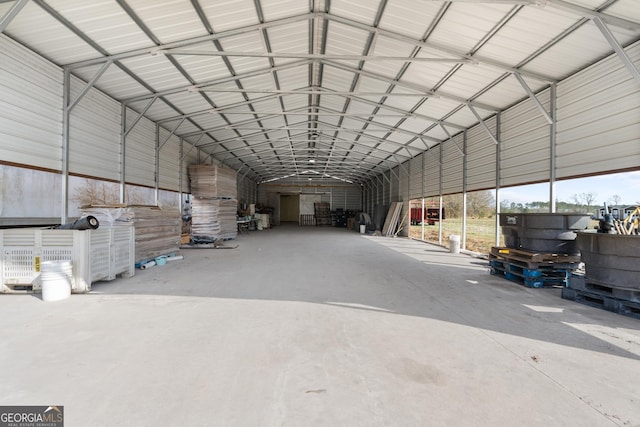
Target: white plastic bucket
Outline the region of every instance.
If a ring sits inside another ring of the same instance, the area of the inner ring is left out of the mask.
[[[460,236],[458,235],[450,235],[449,238],[450,248],[450,252],[456,254],[460,253]]]
[[[41,263],[41,275],[42,297],[43,301],[56,301],[65,299],[69,297],[71,293],[72,264],[70,260],[64,260],[60,261],[46,261]]]
[[[366,229],[366,225],[365,224],[361,224],[359,227],[360,231],[360,234],[365,234]]]

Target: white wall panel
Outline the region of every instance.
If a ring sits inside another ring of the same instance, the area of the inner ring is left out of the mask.
[[[91,89],[73,109],[70,116],[69,143],[69,171],[72,173],[112,180],[119,180],[121,169],[121,145],[120,141],[121,125],[121,104],[96,89]],[[87,84],[76,78],[71,78],[71,99],[74,100]]]
[[[467,191],[496,188],[496,154],[497,146],[485,130],[480,124],[467,131],[466,157],[467,179]]]
[[[180,169],[180,139],[173,134],[164,145],[160,148],[159,169],[159,187],[168,190],[179,191]],[[160,131],[160,143],[162,144],[171,133],[165,129],[161,128]]]
[[[501,185],[505,186],[549,180],[550,176],[549,170],[550,166],[550,126],[541,113],[529,98],[502,113],[501,122]],[[546,111],[550,111],[550,102],[549,89],[537,95]],[[490,126],[493,132],[496,128]]]
[[[640,85],[636,82],[617,56],[614,55],[558,84],[557,178],[584,175],[640,166]],[[640,44],[636,43],[633,47],[625,49],[637,67],[640,66]]]
[[[398,177],[400,173],[400,168],[399,166],[392,168],[393,172],[394,173],[390,173],[389,177],[391,182],[390,187],[391,194],[390,195],[392,201],[396,201],[399,200],[400,195],[399,190],[399,181]]]
[[[442,151],[442,166],[443,170],[442,179],[442,188],[443,194],[448,194],[461,193],[463,190],[463,175],[464,157],[461,151],[464,143],[462,133],[440,144]]]
[[[438,196],[440,195],[440,173],[441,165],[440,158],[441,144],[431,148],[425,155],[424,167],[425,171],[425,184],[424,195],[425,197]]]
[[[410,167],[410,188],[409,195],[410,199],[417,199],[422,197],[423,189],[423,154],[415,157],[409,161]]]
[[[0,142],[0,161],[10,162],[56,170],[62,169],[62,70],[16,42],[0,34]]]
[[[391,200],[394,201],[408,201],[410,198],[409,193],[410,195],[410,187],[409,189],[410,181],[410,171],[409,160],[408,162],[403,163],[399,170],[400,183],[399,188],[399,196],[397,200]]]
[[[154,178],[155,170],[155,124],[149,120],[143,117],[135,126],[127,136],[125,146],[125,178],[126,182],[145,186],[155,186]],[[138,115],[134,110],[127,109],[126,119],[128,128]]]

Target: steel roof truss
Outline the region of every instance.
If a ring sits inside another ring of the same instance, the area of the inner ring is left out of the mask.
[[[594,16],[592,20],[625,66],[639,85],[640,85],[640,72],[613,34],[600,16]]]
[[[30,0],[17,0],[14,4],[0,19],[0,33],[3,33],[9,24],[19,13],[23,8]]]

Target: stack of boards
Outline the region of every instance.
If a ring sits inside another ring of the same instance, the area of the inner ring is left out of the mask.
[[[217,241],[236,238],[237,232],[236,216],[237,212],[237,178],[235,170],[222,166],[198,164],[189,166],[189,175],[191,184],[192,204],[192,219],[191,234],[193,238]]]
[[[396,231],[402,210],[403,202],[392,202],[389,209],[382,231],[382,236],[394,236]]]
[[[82,207],[83,216],[91,215],[97,218],[101,226],[135,226],[135,262],[139,263],[153,259],[159,256],[178,252],[180,243],[182,220],[179,210],[175,208],[162,209],[154,205],[136,205],[115,204],[111,205],[91,205]]]

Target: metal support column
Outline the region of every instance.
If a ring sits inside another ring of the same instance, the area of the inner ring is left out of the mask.
[[[70,83],[71,85],[71,77],[69,69],[64,69],[63,76],[63,118],[62,141],[62,166],[61,171],[62,175],[61,190],[61,206],[60,223],[65,224],[68,220],[69,183],[68,174],[69,176],[69,138],[70,116],[71,109],[69,108],[71,92]]]
[[[496,145],[496,190],[495,201],[496,205],[495,228],[495,246],[500,246],[500,190],[501,176],[500,172],[501,168],[501,145],[500,141],[501,137],[500,135],[501,131],[501,113],[497,113],[496,118],[496,131],[498,142]]]
[[[467,129],[463,133],[463,201],[462,212],[461,249],[466,250],[466,238],[467,216],[467,155],[466,157],[468,139],[467,138]]]
[[[556,203],[556,167],[557,145],[557,87],[555,83],[550,85],[551,109],[552,122],[550,126],[550,182],[549,189],[550,213],[555,213],[557,208]]]

